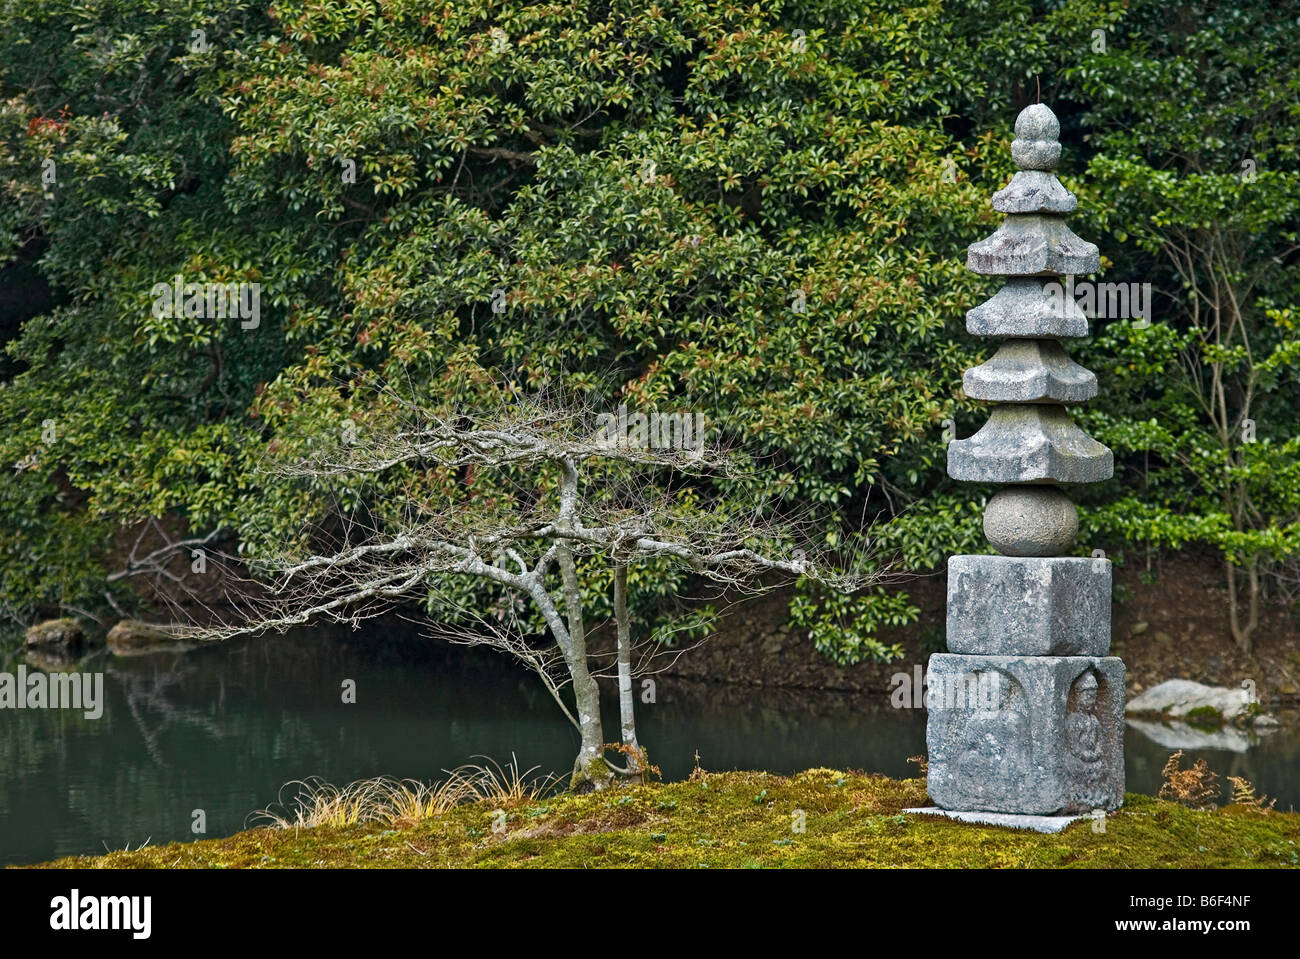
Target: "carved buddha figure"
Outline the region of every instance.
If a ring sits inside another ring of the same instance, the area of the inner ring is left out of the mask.
[[[1072,686],[1068,702],[1065,734],[1067,747],[1078,760],[1089,764],[1101,762],[1103,753],[1103,736],[1102,725],[1096,714],[1098,695],[1098,681],[1094,671],[1089,669],[1076,679]]]

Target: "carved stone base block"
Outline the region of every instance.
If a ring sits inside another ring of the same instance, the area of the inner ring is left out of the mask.
[[[1105,656],[1109,651],[1111,636],[1111,562],[1102,558],[962,555],[949,558],[947,594],[947,650],[959,654],[1010,656]]]
[[[977,810],[1028,815],[1051,815],[1118,809],[1124,794],[1123,724],[1125,668],[1118,657],[1032,657],[935,654],[930,657],[927,681],[928,794],[944,810]]]

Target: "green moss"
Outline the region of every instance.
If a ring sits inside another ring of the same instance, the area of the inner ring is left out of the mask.
[[[614,775],[605,761],[601,756],[589,760],[579,769],[575,769],[570,781],[570,790],[577,792],[589,791],[598,788],[597,784],[609,783],[614,779]]]
[[[493,802],[473,803],[402,829],[381,825],[293,830],[256,829],[227,838],[61,860],[45,865],[59,867],[309,868],[314,867],[654,867],[771,868],[794,867],[1047,867],[1178,868],[1300,865],[1300,814],[1258,811],[1241,805],[1200,812],[1142,795],[1128,794],[1124,807],[1106,818],[1104,832],[1096,832],[1090,819],[1075,823],[1059,834],[1047,835],[903,814],[904,807],[927,804],[923,779],[900,780],[815,768],[789,778],[756,772],[712,773],[695,782],[631,785],[612,790],[555,796],[510,807],[505,831],[492,830]]]
[[[1224,716],[1217,708],[1208,705],[1189,710],[1183,718],[1188,724],[1201,729],[1217,729],[1224,725]]]

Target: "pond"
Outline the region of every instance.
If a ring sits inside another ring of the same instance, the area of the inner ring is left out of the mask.
[[[71,709],[0,711],[0,866],[192,838],[193,811],[203,809],[208,838],[232,834],[250,824],[250,813],[274,804],[286,783],[314,775],[338,784],[383,774],[428,781],[445,778],[443,771],[483,756],[543,772],[567,773],[576,748],[576,736],[532,674],[492,652],[448,646],[404,631],[374,626],[348,635],[319,628],[279,637],[240,640],[190,651],[115,658],[101,653],[80,668],[105,671],[103,716],[92,720]],[[923,711],[882,707],[883,697],[697,683],[662,675],[656,679],[655,704],[640,707],[640,736],[667,779],[683,778],[698,762],[708,770],[763,769],[783,774],[817,766],[861,769],[893,776],[916,775],[907,758],[926,752]],[[1188,750],[1188,760],[1203,755],[1219,776],[1241,775],[1287,810],[1300,801],[1300,735],[1289,725],[1248,751]],[[1130,728],[1125,738],[1129,791],[1154,793],[1170,750]],[[343,703],[344,680],[356,682],[356,703]]]

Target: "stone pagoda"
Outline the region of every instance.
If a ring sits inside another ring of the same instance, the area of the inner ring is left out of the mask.
[[[949,444],[946,469],[955,480],[1003,485],[989,500],[983,518],[984,535],[1000,555],[952,556],[948,562],[947,653],[931,656],[928,669],[928,792],[942,810],[1058,817],[1119,808],[1124,794],[1123,725],[1126,674],[1120,658],[1110,656],[1112,567],[1107,559],[1066,556],[1077,534],[1077,509],[1062,486],[1106,480],[1113,472],[1112,451],[1085,434],[1074,422],[1067,407],[1097,396],[1096,375],[1069,359],[1061,341],[1088,335],[1088,321],[1062,277],[1099,271],[1098,247],[1077,237],[1064,222],[1078,202],[1054,175],[1061,153],[1058,119],[1047,106],[1035,103],[1018,114],[1011,152],[1018,171],[991,203],[1006,218],[996,233],[968,247],[968,269],[1006,278],[998,293],[967,313],[967,331],[1001,341],[990,360],[964,373],[965,395],[993,405],[987,423],[973,436]]]

